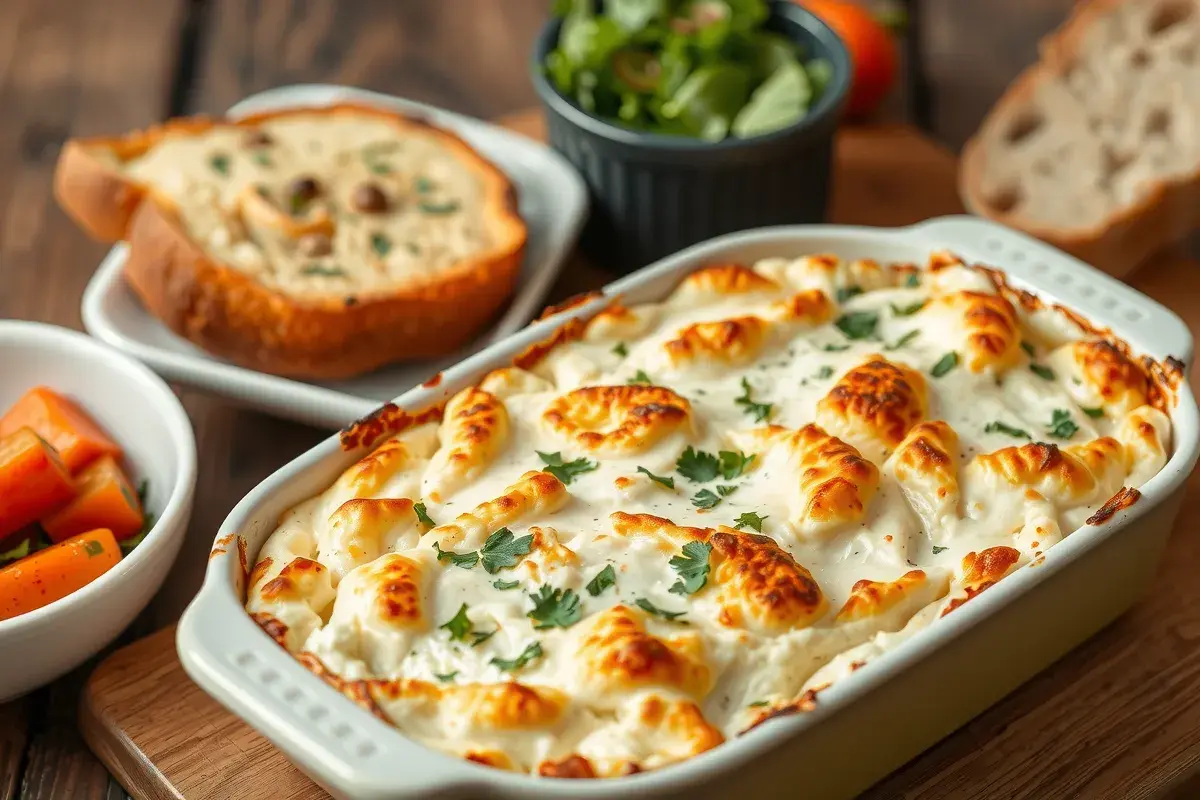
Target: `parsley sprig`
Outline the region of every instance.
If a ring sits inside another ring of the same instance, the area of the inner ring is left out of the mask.
[[[995,421],[988,423],[985,427],[985,433],[1001,433],[1018,438],[1031,439],[1031,437],[1025,430],[1011,426],[999,421]]]
[[[527,645],[519,655],[512,659],[504,659],[497,657],[492,658],[489,663],[496,666],[501,670],[510,672],[519,670],[532,661],[541,657],[544,655],[540,642],[535,640],[535,641]]]
[[[724,498],[736,491],[737,487],[728,485],[720,485],[716,487],[716,493],[709,489],[703,489],[696,494],[692,499],[692,503],[697,509],[708,510],[720,504]]]
[[[594,597],[598,596],[604,592],[608,588],[615,586],[616,582],[616,574],[612,564],[608,564],[587,583],[585,587],[589,594]]]
[[[1071,439],[1079,429],[1079,426],[1073,421],[1069,412],[1065,409],[1055,409],[1052,413],[1051,423],[1047,428],[1047,433],[1052,437],[1060,439]]]
[[[538,629],[557,627],[567,628],[580,621],[582,614],[580,597],[571,589],[553,588],[547,584],[540,587],[538,593],[530,595],[535,607],[526,615],[534,621],[533,628]]]
[[[874,338],[879,317],[877,312],[870,311],[857,311],[842,315],[833,324],[848,338],[852,340],[860,340]]]
[[[433,544],[436,555],[437,561],[449,561],[452,565],[465,569],[472,569],[479,563],[479,554],[476,550],[465,553],[459,553],[452,551],[443,551],[436,540]]]
[[[533,535],[528,535],[518,538],[506,527],[502,527],[489,536],[481,550],[481,561],[486,572],[493,574],[504,568],[510,568],[517,565],[520,561],[522,556],[527,555],[530,551]]]
[[[676,461],[676,471],[684,477],[696,483],[705,483],[713,480],[720,476],[727,480],[732,480],[742,475],[755,458],[753,454],[747,455],[740,451],[721,451],[715,456],[705,451],[697,451],[690,444]]]
[[[584,473],[595,470],[598,466],[597,462],[581,457],[569,462],[564,461],[560,452],[550,453],[544,453],[540,451],[535,451],[546,465],[542,470],[555,476],[565,485],[570,484],[573,478]]]
[[[671,557],[669,564],[679,575],[679,580],[668,589],[671,593],[683,595],[694,594],[705,586],[710,569],[709,558],[712,548],[711,543],[694,541],[683,545],[682,554]]]
[[[420,502],[414,504],[413,509],[420,523],[430,528],[436,527],[436,524],[428,514],[425,504]]]
[[[949,351],[932,367],[930,374],[935,378],[941,378],[959,365],[959,357],[956,351]]]
[[[674,612],[669,611],[656,607],[649,599],[643,598],[638,598],[634,601],[636,606],[648,613],[670,621],[677,621],[684,622],[680,618],[686,614],[686,611]]]
[[[770,417],[773,409],[773,404],[754,402],[752,395],[753,390],[748,380],[744,376],[741,380],[742,394],[735,399],[735,403],[742,407],[743,411],[750,416],[757,422],[767,421]]]
[[[448,631],[452,640],[457,641],[465,641],[472,631],[473,625],[468,616],[468,605],[464,602],[452,618],[438,627]]]
[[[646,475],[651,480],[661,485],[670,489],[674,489],[674,477],[665,477],[657,475],[644,467],[638,465],[637,472]]]
[[[755,512],[745,512],[736,519],[734,527],[736,529],[750,528],[757,532],[761,533],[763,523],[770,515],[760,515]]]

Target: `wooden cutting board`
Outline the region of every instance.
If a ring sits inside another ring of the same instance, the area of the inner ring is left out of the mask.
[[[1062,798],[1200,797],[1200,784],[1191,781],[1200,768],[1200,580],[1200,538],[1191,535],[1192,510],[1200,514],[1200,491],[1187,498],[1154,591],[1144,602],[1013,694],[870,790],[868,798]],[[168,628],[115,653],[96,668],[81,699],[79,722],[87,743],[135,798],[206,800],[313,799],[328,797],[269,744],[189,681],[175,656],[174,628]],[[906,125],[847,129],[838,139],[832,219],[846,224],[901,225],[962,210],[955,189],[956,158]],[[1194,332],[1200,328],[1200,264],[1181,256],[1165,256],[1144,268],[1130,283],[1170,305],[1186,319]],[[551,300],[602,284],[610,276],[579,261],[566,267]],[[503,120],[509,127],[539,139],[544,134],[540,113],[532,111]],[[205,565],[196,565],[197,587]],[[1193,475],[1188,489],[1199,488]]]

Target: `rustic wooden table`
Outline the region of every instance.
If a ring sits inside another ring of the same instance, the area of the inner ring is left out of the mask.
[[[533,37],[545,17],[548,0],[110,0],[2,0],[0,12],[0,175],[0,317],[34,319],[80,328],[79,296],[105,249],[82,236],[53,203],[50,179],[59,145],[66,137],[118,132],[177,114],[220,111],[248,93],[289,82],[346,83],[411,97],[488,119],[535,103],[525,66]],[[922,0],[922,16],[910,27],[907,60],[921,68],[891,102],[889,114],[914,121],[952,148],[959,147],[1006,84],[1036,53],[1036,40],[1060,21],[1074,0]],[[220,399],[182,391],[200,445],[198,499],[183,554],[161,594],[125,637],[125,642],[174,621],[196,589],[199,573],[188,565],[202,562],[217,528],[233,503],[277,466],[316,443],[325,433],[238,408]],[[76,702],[86,668],[22,700],[0,706],[0,800],[125,798],[125,794],[84,746],[75,728]],[[1200,796],[1196,787],[1178,796]]]

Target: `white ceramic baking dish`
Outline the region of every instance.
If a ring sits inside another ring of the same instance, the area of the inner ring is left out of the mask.
[[[202,687],[274,742],[304,771],[338,798],[535,798],[666,797],[793,796],[801,785],[806,799],[853,796],[970,719],[1123,612],[1149,587],[1180,504],[1184,481],[1196,462],[1200,436],[1195,398],[1184,381],[1173,412],[1175,451],[1165,468],[1142,488],[1142,500],[1103,523],[1077,532],[960,609],[820,694],[815,711],[775,719],[724,745],[678,765],[609,782],[539,779],[480,766],[421,747],[325,685],[270,639],[244,612],[241,598],[242,566],[236,546],[217,546],[201,590],[178,626],[178,648],[185,670]],[[688,272],[704,263],[829,251],[851,257],[923,262],[931,250],[947,248],[969,260],[1004,268],[1013,285],[1069,307],[1128,341],[1137,352],[1191,363],[1193,343],[1188,329],[1172,312],[1123,284],[1039,242],[975,217],[950,217],[900,229],[824,226],[779,227],[733,234],[699,244],[606,287],[605,293],[636,302],[660,299]],[[323,489],[362,452],[344,452],[335,435],[276,472],[239,503],[222,526],[219,537],[243,536],[250,563],[283,510]],[[437,388],[416,388],[395,401],[405,410],[416,410],[441,400],[546,336],[567,318],[590,315],[606,301],[598,299],[528,327],[446,372]]]

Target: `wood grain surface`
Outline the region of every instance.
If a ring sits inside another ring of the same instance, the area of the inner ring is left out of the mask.
[[[119,132],[181,113],[219,112],[248,92],[294,81],[343,82],[432,102],[484,118],[528,106],[534,97],[527,78],[527,52],[550,0],[103,0],[3,0],[0,4],[0,218],[0,317],[34,319],[79,328],[79,296],[105,248],[86,239],[59,211],[50,196],[50,176],[60,143],[68,136]],[[957,149],[1007,83],[1035,55],[1037,39],[1058,23],[1072,0],[921,0],[908,36],[910,63],[919,64],[932,134]],[[234,502],[272,470],[316,442],[324,433],[237,408],[219,399],[188,391],[180,392],[196,429],[200,460],[198,500],[184,549],[163,590],[125,639],[172,622],[197,587],[196,564],[204,559],[216,528]],[[95,800],[123,795],[82,745],[70,715],[86,669],[26,698],[0,707],[0,800]],[[904,180],[866,169],[868,159],[891,160],[883,142],[850,137],[840,147],[860,149],[864,185],[883,202],[852,209],[853,197],[840,188],[834,202],[839,217],[852,210],[866,223],[889,224],[946,210],[956,201],[949,183],[918,176],[943,197],[923,191],[918,209]],[[1195,288],[1195,276],[1165,269],[1138,276],[1177,298],[1180,284]],[[899,90],[887,108],[898,119],[911,114],[908,93]],[[574,271],[567,279],[585,283],[592,277]]]
[[[1200,539],[1175,535],[1154,595],[1021,689],[865,794],[868,799],[927,798],[931,800],[1076,797],[1095,798],[1160,797],[1175,791],[1200,767],[1200,602],[1200,585],[1192,579],[1200,557]],[[85,691],[79,719],[87,740],[135,797],[223,798],[235,784],[243,797],[323,798],[327,796],[270,746],[188,680],[175,657],[173,631],[166,630],[114,654],[95,671]],[[846,223],[900,225],[960,209],[954,192],[955,158],[905,125],[845,130],[838,139],[833,220]],[[1200,267],[1192,260],[1177,256],[1154,266],[1142,288],[1166,298],[1172,286]],[[537,138],[543,133],[541,117],[535,112],[505,119],[507,126]],[[1175,305],[1195,329],[1200,327],[1199,298]],[[552,293],[558,298],[583,288],[578,277],[565,277]],[[1200,507],[1200,493],[1192,493],[1180,515],[1185,520]]]

